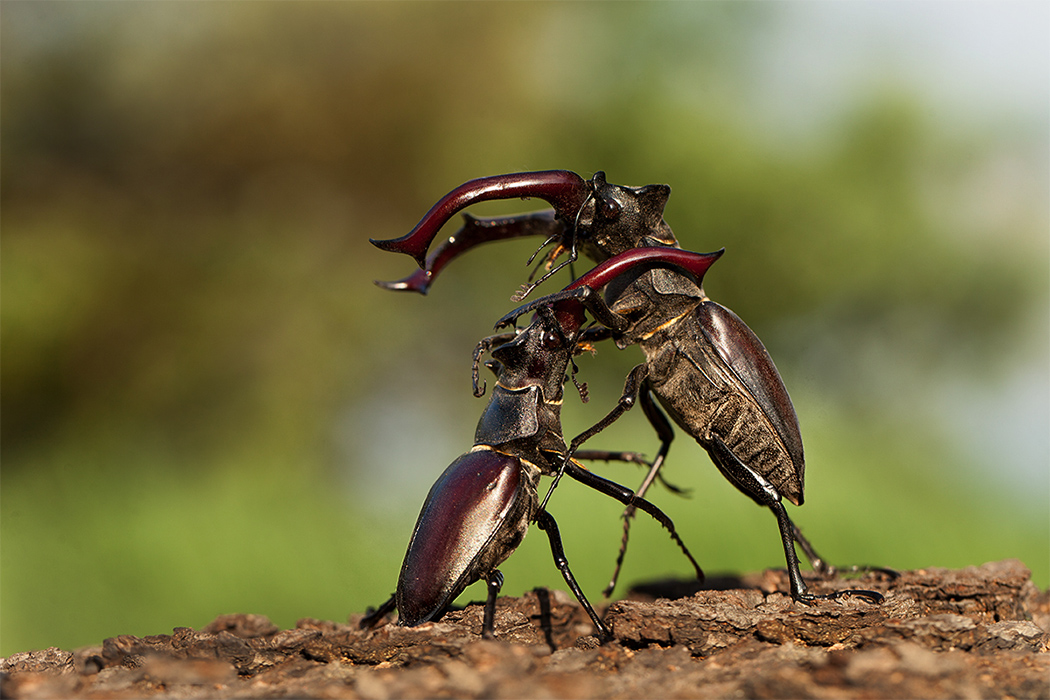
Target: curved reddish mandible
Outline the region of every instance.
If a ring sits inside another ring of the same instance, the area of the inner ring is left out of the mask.
[[[414,258],[422,269],[426,264],[426,255],[430,245],[442,226],[459,211],[477,202],[504,199],[536,197],[550,203],[561,217],[570,212],[575,213],[583,206],[590,192],[589,183],[574,172],[562,170],[517,173],[480,178],[461,184],[436,203],[409,233],[399,238],[383,240],[370,239],[371,243],[382,250],[407,254]]]

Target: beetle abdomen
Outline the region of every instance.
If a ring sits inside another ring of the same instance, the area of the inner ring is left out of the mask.
[[[732,394],[716,407],[710,423],[710,434],[717,435],[736,457],[747,467],[764,478],[777,489],[780,494],[796,505],[801,505],[803,498],[803,478],[775,432],[768,428],[768,422],[755,403],[744,399],[739,394]]]
[[[696,308],[693,316],[705,342],[716,351],[723,364],[731,371],[736,387],[747,393],[754,404],[783,446],[794,465],[801,483],[804,466],[803,446],[797,416],[787,391],[772,359],[755,333],[732,311],[708,299]]]
[[[703,446],[716,434],[743,464],[770,482],[782,495],[798,506],[803,502],[803,466],[800,449],[797,461],[766,414],[750,392],[743,390],[737,377],[702,334],[689,333],[669,343],[660,341],[663,346],[650,356],[650,379],[655,394],[674,421]]]
[[[522,487],[523,473],[521,460],[489,449],[480,449],[461,455],[445,470],[432,487],[419,515],[399,577],[396,598],[401,624],[413,626],[438,617],[467,586],[489,573],[511,553],[524,536],[535,502],[534,491]],[[509,546],[494,546],[505,539]]]

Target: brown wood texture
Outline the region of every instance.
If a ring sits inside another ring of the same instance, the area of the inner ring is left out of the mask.
[[[607,608],[604,615],[616,639],[600,645],[584,612],[566,593],[542,590],[498,601],[495,641],[480,638],[482,606],[474,604],[414,629],[389,624],[360,631],[356,614],[345,624],[307,619],[281,631],[263,616],[224,615],[202,629],[176,628],[173,633],[142,637],[124,635],[104,640],[101,645],[73,651],[53,648],[16,654],[0,661],[0,694],[10,698],[249,697],[400,698],[709,698],[732,697],[775,698],[1050,698],[1050,593],[1035,588],[1023,563],[1007,560],[959,570],[929,569],[901,572],[898,578],[874,572],[852,580],[810,581],[814,592],[849,586],[883,591],[886,602],[875,606],[855,597],[800,605],[779,591],[787,591],[786,573],[774,570],[709,582],[704,590],[676,581],[654,584]]]

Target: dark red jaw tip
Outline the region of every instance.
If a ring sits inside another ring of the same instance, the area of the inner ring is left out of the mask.
[[[394,291],[409,291],[418,293],[424,295],[428,293],[432,277],[431,271],[425,269],[421,269],[399,280],[391,281],[387,281],[375,280],[374,283],[381,288]]]
[[[704,276],[712,264],[724,254],[724,248],[712,253],[697,253],[676,248],[649,247],[631,249],[605,261],[567,286],[566,291],[586,286],[596,289],[603,287],[615,278],[633,268],[644,265],[675,266],[695,276],[698,285],[702,285]]]

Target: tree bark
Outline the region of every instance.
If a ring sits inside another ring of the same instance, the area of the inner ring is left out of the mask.
[[[0,694],[10,698],[213,697],[311,697],[366,698],[501,697],[618,698],[656,697],[853,698],[1050,698],[1050,594],[1033,586],[1026,566],[1010,559],[960,570],[927,569],[890,574],[873,572],[855,580],[809,581],[813,592],[862,587],[886,594],[882,605],[851,597],[805,605],[790,600],[786,572],[774,570],[710,582],[700,591],[695,584],[671,581],[638,588],[629,599],[611,604],[603,614],[616,639],[600,645],[583,610],[563,592],[538,589],[519,598],[500,598],[496,618],[496,640],[481,639],[482,606],[477,603],[447,614],[441,621],[407,629],[390,623],[372,630],[359,630],[360,615],[352,615],[347,625],[304,618],[294,629],[279,630],[263,616],[223,615],[201,630],[177,627],[171,635],[113,637],[96,646],[74,651],[56,649],[19,653],[0,661]]]

